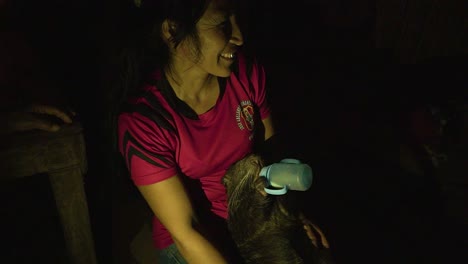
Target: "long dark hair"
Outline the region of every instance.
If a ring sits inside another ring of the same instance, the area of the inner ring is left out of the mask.
[[[119,7],[117,23],[112,24],[110,30],[114,32],[107,40],[104,58],[103,77],[103,95],[106,112],[105,124],[108,144],[112,153],[109,160],[112,170],[116,165],[116,159],[120,159],[118,151],[117,136],[117,119],[121,105],[130,97],[138,93],[143,85],[148,79],[151,72],[158,68],[170,67],[169,49],[160,36],[162,23],[167,19],[177,24],[177,29],[171,31],[172,36],[171,40],[176,46],[188,38],[193,42],[195,51],[199,53],[199,43],[195,26],[209,4],[210,0],[143,0],[137,6],[133,0],[128,0],[123,6]]]
[[[202,0],[198,1],[188,0],[143,0],[140,6],[135,5],[133,0],[128,0],[126,4],[120,8],[119,25],[115,25],[118,29],[110,42],[112,49],[107,51],[106,66],[104,70],[104,84],[106,88],[104,95],[108,111],[108,128],[112,130],[112,134],[115,138],[116,124],[116,118],[119,112],[120,105],[129,97],[137,93],[142,86],[147,80],[151,72],[158,68],[170,66],[168,47],[160,37],[161,24],[167,19],[174,21],[177,25],[177,30],[173,30],[173,43],[177,45],[189,38],[197,41],[195,25],[204,12],[210,0]],[[198,42],[194,40],[195,49],[199,51]]]

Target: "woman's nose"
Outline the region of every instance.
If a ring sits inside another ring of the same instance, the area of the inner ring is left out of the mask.
[[[236,19],[234,15],[233,14],[230,18],[232,27],[232,31],[230,40],[229,42],[237,46],[242,46],[243,44],[243,38],[242,33],[237,23]]]

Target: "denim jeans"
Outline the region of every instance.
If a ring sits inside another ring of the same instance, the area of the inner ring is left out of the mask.
[[[187,263],[178,250],[175,244],[173,244],[163,249],[158,251],[158,264],[187,264]]]

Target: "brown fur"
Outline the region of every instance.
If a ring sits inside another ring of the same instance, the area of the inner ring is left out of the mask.
[[[299,210],[291,209],[288,202],[289,194],[278,196],[267,195],[263,188],[267,185],[265,178],[259,176],[259,172],[264,165],[262,160],[258,155],[250,154],[230,167],[222,181],[227,190],[229,215],[227,221],[229,230],[238,247],[239,251],[246,263],[292,264],[307,263],[327,263],[316,260],[318,250],[314,249],[311,242],[304,231]]]

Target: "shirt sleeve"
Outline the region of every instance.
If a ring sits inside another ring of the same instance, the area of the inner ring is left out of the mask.
[[[240,52],[238,58],[238,71],[237,75],[241,82],[251,90],[249,92],[254,104],[258,107],[260,116],[262,120],[270,116],[271,110],[267,97],[265,72],[264,66],[260,64],[256,58],[249,58],[244,54]]]
[[[137,112],[131,113],[123,113],[119,115],[118,122],[118,136],[119,152],[123,157],[132,179],[135,185],[146,185],[159,182],[177,174],[173,149],[168,138],[167,131],[159,127],[153,122]]]
[[[265,76],[265,72],[264,67],[255,60],[254,59],[251,75],[250,77],[253,90],[253,94],[256,105],[259,107],[260,115],[262,120],[270,116],[271,111],[270,106],[268,102],[266,93]]]

